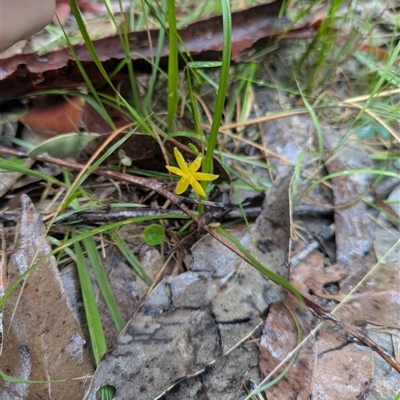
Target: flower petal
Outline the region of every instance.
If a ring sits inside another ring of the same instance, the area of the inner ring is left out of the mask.
[[[181,176],[187,176],[187,174],[185,173],[180,169],[176,167],[170,166],[166,166],[167,170],[174,174]]]
[[[187,174],[189,170],[187,165],[182,154],[180,152],[176,146],[174,149],[174,154],[179,167],[183,172]]]
[[[205,173],[199,173],[197,172],[192,174],[193,178],[194,178],[199,181],[211,181],[216,179],[220,176],[218,175],[211,174]]]
[[[190,165],[188,169],[188,170],[190,174],[194,174],[200,167],[202,162],[202,158],[203,158],[201,154],[199,154],[196,158]]]
[[[190,182],[191,185],[196,192],[201,196],[205,197],[206,195],[204,190],[200,184],[197,180],[192,180],[194,181]]]
[[[182,177],[179,181],[177,185],[175,190],[178,195],[181,194],[186,191],[189,185],[189,179],[186,177]]]

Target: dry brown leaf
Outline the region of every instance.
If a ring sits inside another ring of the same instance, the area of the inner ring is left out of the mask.
[[[373,355],[369,348],[352,343],[348,339],[346,335],[335,326],[329,323],[324,326],[315,336],[310,336],[301,349],[297,360],[295,364],[280,382],[266,392],[268,399],[288,399],[295,398],[299,400],[317,399],[326,400],[330,399],[353,400],[363,396],[371,386],[373,374]],[[294,323],[286,307],[281,304],[272,307],[267,319],[260,345],[260,370],[265,378],[287,355],[296,345],[296,332]],[[316,321],[308,312],[297,316],[302,327],[304,338],[315,327]],[[295,303],[286,300],[291,306],[295,308]]]
[[[47,95],[37,97],[31,100],[29,111],[20,118],[20,121],[27,126],[36,134],[44,138],[52,137],[56,135],[73,132],[79,132],[83,110],[84,100],[80,97],[70,97],[62,95]]]
[[[71,306],[65,295],[54,256],[50,257],[28,275],[20,298],[21,285],[20,284],[7,301],[4,308],[4,347],[0,362],[0,369],[7,374],[20,379],[42,381],[83,377],[94,373],[86,350],[84,336],[80,327],[72,312]],[[28,196],[21,196],[21,217],[16,230],[15,247],[9,259],[8,268],[10,285],[37,260],[51,252],[51,247],[46,238],[46,232],[40,217]],[[1,381],[1,399],[79,399],[83,397],[88,384],[88,379],[50,384],[26,384]]]
[[[316,295],[320,294],[324,294],[324,286],[330,283],[338,283],[347,275],[347,271],[340,265],[336,264],[325,267],[324,263],[325,257],[321,252],[313,251],[306,259],[291,270],[290,275],[292,283],[300,292],[312,294]]]

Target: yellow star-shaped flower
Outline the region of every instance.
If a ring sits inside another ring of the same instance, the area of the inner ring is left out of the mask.
[[[179,150],[175,146],[174,150],[174,154],[179,167],[165,166],[169,171],[181,177],[176,187],[176,193],[180,194],[186,191],[189,185],[190,184],[195,191],[197,193],[201,196],[206,197],[205,193],[199,181],[211,181],[217,179],[218,175],[197,172],[201,165],[202,161],[202,156],[200,153],[193,162],[188,166]]]

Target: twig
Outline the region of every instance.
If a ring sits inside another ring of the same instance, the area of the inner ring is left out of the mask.
[[[319,248],[320,244],[319,240],[313,239],[307,244],[305,248],[298,252],[295,256],[290,259],[290,263],[292,267],[296,267],[301,262],[313,251]],[[320,239],[324,240],[328,239],[333,236],[335,231],[335,227],[333,223],[330,226],[324,227],[318,236]]]
[[[360,327],[346,324],[321,307],[310,300],[307,297],[303,296],[304,301],[306,305],[314,315],[320,319],[324,320],[328,320],[332,322],[344,330],[349,333],[372,350],[378,354],[390,365],[398,372],[400,373],[400,365],[394,357],[388,353],[385,349],[368,337],[364,330]]]
[[[86,224],[97,223],[102,223],[122,221],[122,220],[139,217],[154,216],[159,216],[161,220],[166,215],[170,216],[171,214],[176,215],[176,218],[188,218],[186,214],[181,210],[150,209],[146,210],[134,210],[112,211],[103,213],[99,212],[76,212],[72,214],[62,215],[56,218],[55,223],[63,222],[62,223],[78,222]]]
[[[155,191],[179,206],[186,203],[197,204],[202,204],[208,206],[219,208],[223,208],[225,204],[194,199],[190,199],[186,197],[176,195],[166,189],[163,183],[154,179],[150,179],[133,175],[118,172],[107,169],[108,168],[99,167],[93,171],[93,174],[104,176],[110,178],[135,184]],[[79,171],[85,168],[85,165],[71,161],[45,155],[38,155],[31,158],[37,161],[47,162],[74,170]],[[0,146],[0,153],[14,155],[21,157],[29,157],[26,153]]]

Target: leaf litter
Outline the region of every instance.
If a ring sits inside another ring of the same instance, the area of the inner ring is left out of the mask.
[[[257,371],[257,346],[242,343],[249,335],[257,337],[262,321],[260,316],[272,302],[282,299],[283,291],[252,267],[245,263],[234,254],[216,242],[209,236],[204,236],[192,250],[193,264],[189,271],[178,276],[165,278],[146,299],[119,337],[115,348],[107,354],[97,370],[87,399],[94,399],[98,389],[106,384],[116,387],[116,399],[131,398],[153,399],[161,396],[170,388],[173,392],[164,394],[165,399],[191,398],[232,399],[238,396],[242,379],[246,372]],[[250,232],[243,231],[241,241],[250,251],[255,247],[260,261],[282,276],[287,276],[286,258],[289,239],[289,212],[288,191],[290,175],[278,182],[271,190],[258,219]]]
[[[264,377],[274,368],[275,364],[263,365],[264,359],[281,361],[296,344],[293,322],[280,304],[271,304],[282,299],[282,292],[270,290],[265,295],[264,280],[249,295],[246,283],[259,282],[247,269],[245,264],[232,255],[223,254],[220,247],[208,235],[192,248],[193,261],[186,261],[192,270],[177,277],[166,278],[142,304],[119,338],[116,346],[104,360],[96,373],[91,393],[93,397],[96,388],[111,382],[117,389],[118,397],[136,374],[138,378],[139,397],[149,388],[164,398],[224,398],[221,394],[239,393],[239,382],[252,376],[257,382],[258,372],[257,350],[253,345],[259,338],[264,314],[268,314],[261,343],[260,368]],[[333,198],[336,236],[334,249],[323,249],[325,254],[316,251],[290,273],[292,281],[302,287],[302,292],[314,295],[313,301],[329,310],[356,286],[391,247],[383,246],[379,238],[383,236],[393,244],[398,244],[398,234],[381,221],[384,226],[374,242],[375,258],[371,246],[375,226],[362,202],[342,210],[343,205],[369,190],[370,177],[357,176],[335,179],[332,192],[316,188],[309,197],[328,207]],[[382,393],[394,396],[398,390],[397,382],[398,376],[382,359],[331,323],[327,322],[315,335],[315,341],[308,340],[301,350],[299,361],[280,384],[268,392],[268,398],[282,398],[282,394],[307,396],[311,391],[318,398],[343,398],[343,392],[350,398],[356,396],[376,398]],[[341,308],[339,318],[363,327],[387,348],[393,348],[395,355],[398,335],[398,281],[396,251],[392,251],[393,264],[387,256],[377,270]],[[307,117],[298,116],[265,125],[264,145],[280,157],[274,160],[280,173],[290,171],[303,148],[313,148],[316,139],[312,121]],[[330,136],[336,136],[336,132],[329,131],[324,141],[327,160],[331,173],[355,167],[345,161],[369,163],[368,156],[357,147],[339,160],[328,158],[336,144],[330,142]],[[308,313],[298,315],[305,337],[316,325],[317,321]],[[128,319],[138,306],[138,301],[145,292],[144,288],[127,305]],[[333,223],[326,215],[317,221],[305,221],[308,228]],[[260,241],[257,252],[267,249],[276,237]],[[242,240],[251,248],[255,247],[245,231]],[[137,355],[137,359],[127,360],[125,349]],[[285,299],[293,310],[298,306],[289,299]],[[225,287],[223,277],[235,285]],[[122,364],[134,367],[116,371]],[[283,242],[286,253],[289,241],[287,237]],[[334,380],[339,383],[334,388],[328,385]],[[306,157],[304,163],[312,163],[312,157]],[[115,339],[115,331],[109,334],[109,340]],[[230,272],[220,268],[227,263]],[[282,94],[279,100],[272,103],[282,105]],[[161,343],[161,350],[154,346],[154,342]],[[253,233],[257,237],[258,227],[253,227]],[[266,354],[263,346],[271,346]],[[352,385],[352,393],[344,384]],[[273,344],[265,342],[272,336]],[[140,331],[143,337],[133,336]],[[376,307],[383,312],[376,315]],[[299,131],[310,134],[299,136]],[[139,364],[143,371],[136,372]],[[275,232],[276,226],[268,227]],[[266,151],[268,158],[274,156]],[[248,296],[237,296],[243,292]],[[325,259],[328,251],[330,260]]]
[[[368,192],[372,182],[372,176],[365,174],[339,176],[333,179],[333,191],[335,231],[335,256],[332,264],[326,253],[315,249],[302,261],[292,268],[289,279],[302,293],[312,295],[315,303],[333,311],[336,317],[347,323],[363,329],[373,340],[398,358],[400,310],[400,283],[398,269],[399,252],[396,248],[399,242],[398,230],[382,212],[378,218],[385,227],[377,225],[364,202],[350,203]],[[268,315],[260,344],[260,368],[263,378],[268,378],[264,383],[271,381],[283,369],[281,362],[295,356],[293,352],[297,345],[294,321],[287,309],[297,310],[296,315],[301,326],[304,340],[295,363],[282,380],[266,391],[267,399],[293,398],[306,399],[310,398],[329,399],[382,398],[393,399],[400,389],[398,373],[386,364],[381,357],[370,348],[354,339],[352,335],[329,322],[320,323],[310,312],[303,313],[299,311],[292,297],[288,295],[283,304],[274,304]],[[342,132],[324,128],[324,140],[327,170],[330,174],[351,169],[374,169],[369,156],[358,144],[348,141],[341,147],[333,152],[342,137]],[[266,124],[273,125],[273,131],[282,130],[275,141],[268,140],[268,149],[285,156],[293,156],[293,148],[305,137],[299,134],[298,125],[288,119]],[[390,239],[383,245],[373,237],[380,236],[385,231]],[[291,259],[306,245],[298,241],[296,247],[291,254]],[[285,169],[288,163],[277,160],[278,168]],[[395,189],[391,198],[398,200],[398,193]],[[310,221],[303,221],[312,229]],[[307,168],[307,157],[302,165]],[[298,129],[287,129],[295,125]],[[320,219],[319,224],[327,223]],[[266,132],[272,132],[267,126]]]

